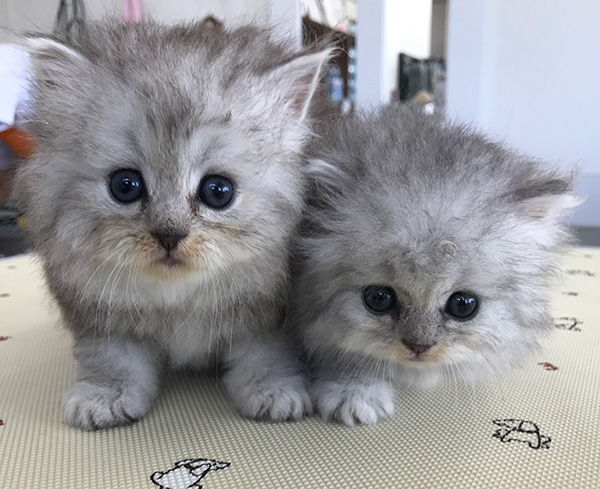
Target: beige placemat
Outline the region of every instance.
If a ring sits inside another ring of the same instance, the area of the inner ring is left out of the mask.
[[[565,259],[564,276],[554,295],[555,332],[542,351],[526,362],[526,366],[505,380],[472,387],[449,384],[429,390],[406,390],[398,393],[395,417],[376,426],[352,428],[326,423],[316,418],[285,424],[258,423],[240,418],[228,405],[216,381],[200,374],[172,375],[165,380],[158,402],[149,415],[133,426],[91,433],[69,428],[61,423],[60,396],[75,377],[70,338],[60,325],[59,316],[42,283],[39,265],[32,256],[0,261],[0,488],[116,488],[153,489],[161,486],[151,480],[152,475],[165,488],[337,488],[600,488],[600,250],[577,248]],[[215,471],[202,458],[231,464]]]

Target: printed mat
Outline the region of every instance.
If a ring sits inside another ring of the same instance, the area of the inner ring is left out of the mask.
[[[555,330],[542,349],[508,377],[473,386],[450,383],[426,390],[407,389],[397,392],[395,416],[379,425],[353,428],[327,423],[315,417],[292,423],[278,424],[245,420],[232,411],[216,378],[196,373],[173,374],[165,379],[157,402],[149,414],[132,426],[88,433],[64,425],[61,420],[60,396],[74,379],[76,367],[71,351],[71,341],[43,284],[39,263],[31,256],[0,260],[0,488],[172,489],[323,488],[558,488],[600,488],[600,249],[574,248],[563,262],[563,274],[554,292],[553,307]]]

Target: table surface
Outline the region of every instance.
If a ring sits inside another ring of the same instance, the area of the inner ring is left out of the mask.
[[[574,248],[564,260],[562,276],[553,294],[554,334],[543,342],[543,348],[508,377],[474,386],[447,384],[426,390],[404,389],[396,394],[396,414],[389,420],[374,426],[350,428],[310,418],[295,423],[271,424],[242,419],[229,407],[218,381],[200,373],[170,374],[164,381],[159,398],[150,413],[132,426],[87,433],[61,423],[60,396],[75,378],[76,365],[71,352],[71,340],[44,285],[39,264],[34,256],[0,260],[0,488],[162,488],[183,489],[202,485],[205,489],[232,488],[545,488],[600,488],[600,249]],[[230,463],[219,470],[209,470],[201,458]]]

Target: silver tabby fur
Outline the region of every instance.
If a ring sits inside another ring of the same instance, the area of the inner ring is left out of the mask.
[[[35,139],[36,155],[20,168],[15,190],[29,220],[32,241],[44,265],[47,282],[75,339],[74,351],[80,367],[78,379],[63,397],[64,419],[70,425],[87,429],[104,428],[128,423],[146,414],[157,394],[161,374],[168,366],[202,368],[218,360],[227,366],[223,381],[235,407],[245,416],[275,420],[297,419],[311,409],[303,368],[289,344],[276,332],[284,310],[289,281],[288,260],[290,237],[301,216],[306,169],[300,154],[309,132],[307,110],[321,70],[329,55],[328,49],[292,52],[271,40],[268,32],[249,25],[230,30],[213,21],[166,27],[149,21],[132,25],[110,20],[89,25],[79,41],[68,43],[36,36],[22,41],[32,60],[34,84],[31,119],[26,126]],[[235,184],[235,198],[228,208],[216,211],[197,199],[199,182],[207,173],[228,176]],[[119,203],[110,195],[109,176],[118,169],[135,169],[142,173],[146,186],[145,198],[130,204]],[[163,232],[188,235],[170,252],[161,246],[152,233]]]
[[[536,344],[536,336],[552,328],[548,307],[548,288],[558,253],[568,237],[561,216],[578,202],[571,194],[573,176],[513,152],[460,125],[410,109],[389,107],[367,114],[323,124],[311,148],[315,185],[298,246],[301,258],[294,287],[290,322],[305,347],[314,372],[313,401],[323,417],[350,425],[375,422],[393,414],[393,382],[429,386],[444,378],[471,380],[503,371],[521,360]],[[363,289],[371,284],[393,287],[400,307],[393,314],[375,315],[363,305]],[[480,299],[479,311],[471,320],[460,322],[445,313],[446,300],[456,291],[474,292]],[[405,344],[434,346],[420,353],[407,348]]]

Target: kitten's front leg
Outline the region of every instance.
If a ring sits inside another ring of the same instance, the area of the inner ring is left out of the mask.
[[[227,370],[223,380],[226,389],[234,405],[241,414],[249,418],[273,421],[297,420],[313,411],[308,389],[308,381],[305,369],[289,339],[282,333],[278,332],[261,337],[234,342],[227,354],[226,364]]]
[[[159,378],[162,365],[162,358],[159,349],[153,345],[146,345],[135,339],[111,336],[110,338],[100,337],[85,337],[76,339],[75,355],[79,363],[80,370],[77,381],[63,395],[63,411],[64,421],[71,426],[91,430],[129,424],[135,421],[148,412],[158,392]]]
[[[374,424],[392,415],[394,411],[394,392],[392,387],[387,381],[377,378],[371,370],[361,369],[359,363],[345,362],[334,358],[326,359],[314,364],[314,379],[311,389],[312,398],[316,408],[322,417],[328,421],[336,421],[351,426],[363,424]]]

